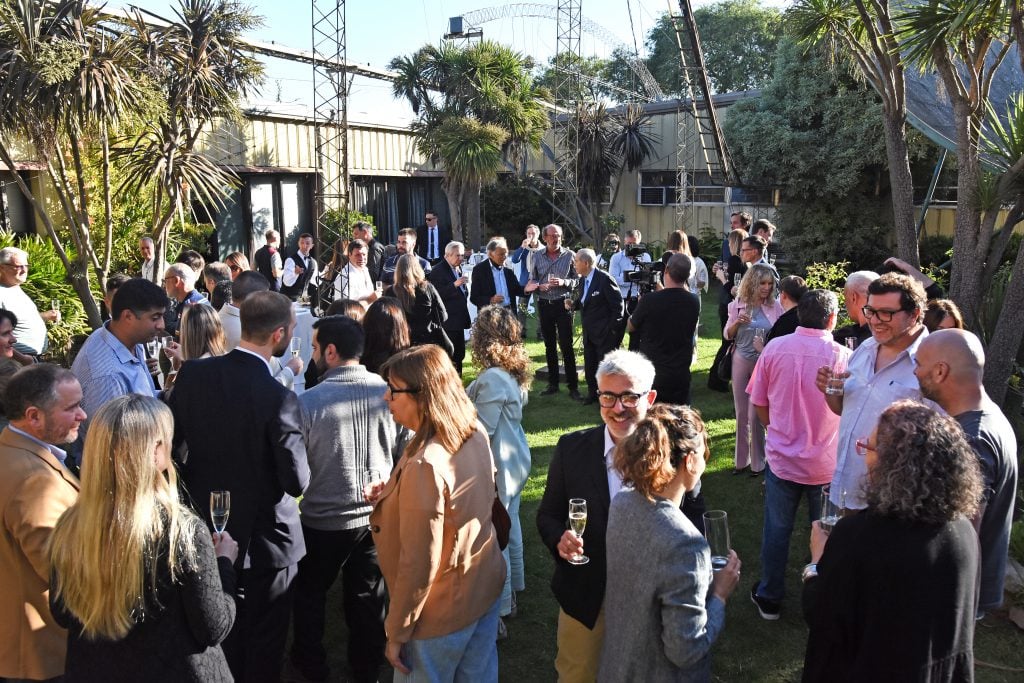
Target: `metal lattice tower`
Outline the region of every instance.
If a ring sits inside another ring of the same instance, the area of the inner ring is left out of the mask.
[[[329,210],[340,210],[347,224],[349,191],[348,148],[348,79],[346,71],[346,25],[345,0],[312,0],[313,19],[312,36],[313,89],[316,184],[314,194],[314,207],[317,215],[316,236],[319,257],[323,261],[332,240],[330,226],[326,221]]]
[[[570,68],[558,71],[555,92],[556,103],[565,110],[563,114],[556,114],[553,125],[556,150],[561,149],[556,155],[553,177],[554,203],[561,216],[555,220],[565,220],[565,227],[581,232],[585,230],[578,207],[578,171],[579,143],[578,112],[580,93],[580,77],[577,69]],[[557,7],[557,36],[555,64],[577,65],[581,58],[581,1],[559,0]]]
[[[677,111],[677,170],[676,226],[682,230],[692,226],[695,195],[688,189],[695,172],[707,172],[712,183],[731,186],[739,184],[712,101],[710,84],[707,74],[699,35],[689,0],[678,0],[679,13],[675,12],[669,7],[680,55],[680,81],[682,94]]]

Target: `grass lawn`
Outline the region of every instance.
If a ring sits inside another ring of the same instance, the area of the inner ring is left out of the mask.
[[[699,361],[694,370],[692,404],[701,411],[712,437],[711,459],[701,486],[709,509],[723,509],[728,511],[732,544],[743,563],[742,581],[727,605],[726,627],[713,652],[713,678],[722,681],[799,681],[807,633],[800,611],[800,569],[809,559],[806,505],[801,508],[792,542],[787,575],[787,595],[780,620],[773,622],[762,621],[749,598],[750,587],[759,575],[760,540],[763,517],[762,477],[732,476],[735,429],[731,394],[712,392],[706,388],[706,374],[720,341],[716,304],[706,297],[702,318]],[[510,637],[499,645],[501,681],[553,681],[557,606],[548,586],[554,563],[535,530],[535,515],[545,484],[547,468],[558,438],[564,433],[600,423],[597,406],[584,407],[568,398],[564,387],[558,396],[540,397],[544,382],[535,382],[523,419],[534,463],[520,509],[525,541],[526,589],[519,597],[519,617],[507,621]],[[976,630],[977,680],[982,681],[1024,681],[1024,634],[1006,621],[986,620]],[[329,599],[327,644],[333,671],[344,671],[344,644],[339,581]],[[538,368],[544,363],[543,343],[534,341],[531,322],[528,349]],[[475,369],[467,367],[467,383],[475,374]]]

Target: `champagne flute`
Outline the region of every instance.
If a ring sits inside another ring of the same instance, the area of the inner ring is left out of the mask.
[[[720,510],[712,510],[704,513],[705,536],[709,545],[712,569],[715,573],[725,567],[728,562],[730,543],[727,512]]]
[[[230,492],[226,490],[213,490],[210,495],[210,505],[211,519],[214,529],[217,534],[223,533],[229,518],[230,510]]]
[[[51,301],[51,310],[56,311],[58,314],[60,311],[60,300],[54,297]]]
[[[292,357],[299,357],[302,346],[302,339],[298,337],[293,336],[290,342],[290,348]]]
[[[586,526],[587,518],[587,504],[585,499],[579,498],[574,498],[569,501],[570,506],[569,515],[569,519],[570,529],[578,538],[582,538]],[[589,563],[589,558],[582,553],[569,559],[568,562],[575,565],[583,565]]]
[[[743,277],[742,275],[738,273],[734,275],[733,282],[735,287],[739,288],[741,284]]]

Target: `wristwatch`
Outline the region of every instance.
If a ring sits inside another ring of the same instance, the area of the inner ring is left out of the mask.
[[[817,564],[815,563],[808,563],[803,569],[801,577],[803,583],[805,583],[811,579],[818,577]]]

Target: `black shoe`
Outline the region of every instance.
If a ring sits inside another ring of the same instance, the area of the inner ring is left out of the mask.
[[[576,390],[575,388],[569,389],[568,394],[569,398],[576,401],[582,402],[583,399],[577,388]]]
[[[745,472],[748,468],[744,467],[746,468],[737,468],[732,471],[733,476],[734,475],[739,475]]]
[[[757,595],[758,582],[751,587],[751,599],[757,608],[762,619],[767,620],[778,620],[780,615],[781,603],[767,599]]]
[[[541,392],[541,396],[547,396],[552,395],[558,393],[559,389],[557,385],[549,385],[545,390]]]
[[[761,473],[761,471],[757,471],[751,470],[749,476],[753,478],[757,478]]]

